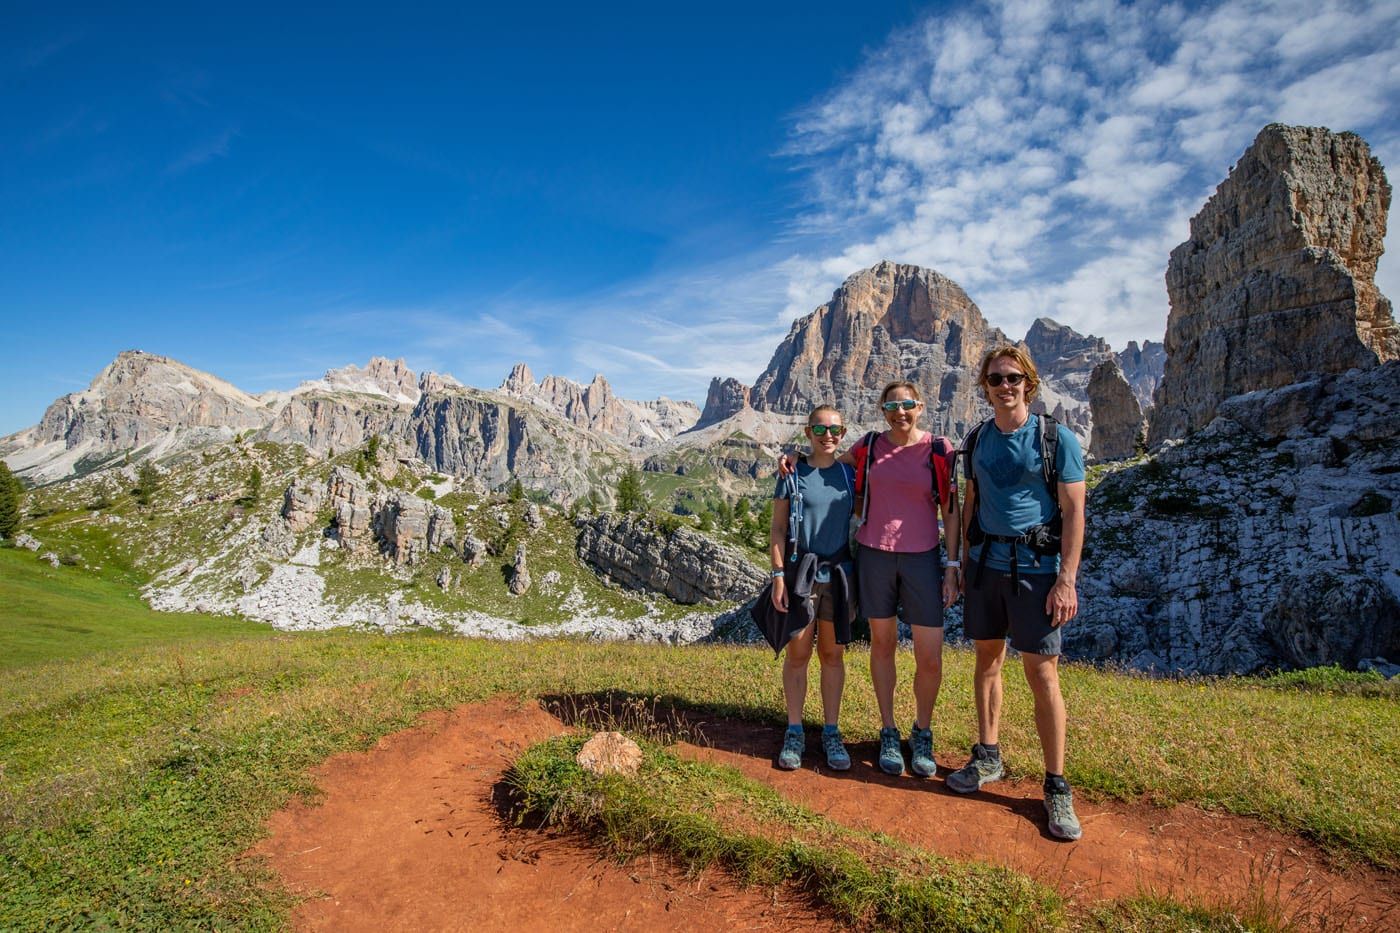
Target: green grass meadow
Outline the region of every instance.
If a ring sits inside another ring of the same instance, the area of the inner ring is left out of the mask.
[[[0,929],[125,928],[280,929],[292,902],[261,863],[241,855],[261,836],[265,820],[295,795],[315,795],[308,769],[335,752],[365,748],[425,712],[506,693],[526,697],[611,691],[672,702],[706,713],[782,723],[779,666],[766,649],[724,646],[666,647],[581,642],[493,643],[429,634],[388,637],[356,632],[285,634],[244,621],[151,613],[128,581],[40,563],[30,552],[0,551]],[[1156,681],[1066,664],[1062,677],[1071,715],[1069,778],[1082,798],[1189,802],[1251,816],[1315,840],[1342,856],[1394,870],[1400,866],[1400,703],[1393,688],[1345,676],[1262,680]],[[1241,929],[1235,918],[1185,905],[1139,900],[1093,916],[1064,915],[1068,926],[1121,929]],[[928,853],[895,852],[874,868],[849,862],[871,845],[826,826],[803,843],[822,851],[788,851],[783,863],[797,873],[844,860],[851,877],[904,885],[891,871],[926,864]],[[965,749],[972,740],[971,654],[950,649],[935,727],[939,750]],[[672,799],[643,801],[652,820],[666,820],[716,787],[777,813],[783,804],[737,778],[666,763],[652,750],[653,767],[681,767]],[[1009,668],[1002,742],[1013,776],[1039,774],[1029,692]],[[852,650],[842,726],[851,742],[875,739],[878,723],[861,650]],[[947,888],[898,888],[911,899],[947,896]],[[913,716],[908,682],[897,692],[901,722]],[[1025,907],[1051,895],[1021,878]],[[942,865],[945,877],[962,878],[968,866]],[[902,914],[882,918],[884,926],[909,927]],[[1280,927],[1267,917],[1247,920],[1243,926]],[[837,905],[836,915],[855,919],[860,908]],[[818,716],[814,689],[808,715]]]

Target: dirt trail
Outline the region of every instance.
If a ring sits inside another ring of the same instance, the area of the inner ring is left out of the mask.
[[[1269,828],[1257,821],[1184,805],[1165,809],[1148,805],[1075,803],[1085,834],[1079,842],[1065,844],[1048,835],[1039,781],[997,782],[970,796],[949,791],[941,778],[967,759],[938,754],[938,778],[890,777],[877,770],[878,742],[850,744],[854,767],[846,773],[827,770],[813,734],[802,770],[778,771],[773,760],[781,737],[774,727],[738,721],[718,721],[702,725],[703,745],[681,745],[682,754],[730,766],[779,790],[786,797],[847,826],[880,831],[933,852],[961,859],[979,859],[1013,868],[1050,885],[1072,900],[1086,902],[1148,892],[1240,908],[1258,893],[1281,903],[1286,915],[1302,921],[1319,917],[1393,929],[1400,921],[1400,877],[1363,866],[1339,866],[1313,843]]]
[[[299,930],[657,930],[830,930],[834,925],[814,916],[809,904],[765,891],[742,889],[715,871],[693,879],[663,863],[636,862],[619,868],[579,841],[504,825],[494,795],[507,767],[524,748],[565,729],[534,702],[498,699],[426,717],[420,726],[385,738],[369,752],[334,756],[318,768],[314,778],[326,795],[315,805],[296,804],[272,816],[269,835],[252,853],[264,856],[293,891],[308,898],[295,910],[294,925]]]
[[[560,930],[831,929],[802,898],[738,887],[717,871],[692,879],[660,860],[617,866],[574,838],[507,826],[500,817],[498,782],[524,747],[565,729],[536,703],[500,698],[425,717],[420,726],[385,738],[371,751],[331,757],[314,775],[325,797],[314,805],[294,804],[269,820],[270,835],[251,854],[264,856],[294,892],[307,898],[293,915],[298,930],[487,930],[549,927]],[[778,772],[771,760],[779,733],[771,727],[736,721],[705,722],[700,745],[679,745],[682,754],[727,764],[847,826],[876,829],[947,856],[984,859],[1026,872],[1081,903],[1149,890],[1180,898],[1239,905],[1252,889],[1281,900],[1288,915],[1317,915],[1383,928],[1400,918],[1400,879],[1365,867],[1341,870],[1313,845],[1243,819],[1190,809],[1078,803],[1086,838],[1069,845],[1046,836],[1038,784],[1003,782],[969,798],[950,793],[939,779],[888,778],[873,769],[874,744],[852,745],[855,767],[843,776],[818,768],[815,738],[803,770]]]

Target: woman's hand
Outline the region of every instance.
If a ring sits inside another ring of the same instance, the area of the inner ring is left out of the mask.
[[[960,568],[945,567],[942,586],[943,604],[945,609],[951,607],[957,600],[961,594],[963,586]]]
[[[785,613],[788,611],[788,597],[786,592],[785,581],[784,577],[774,577],[772,582],[771,595],[771,603],[778,612]]]
[[[778,464],[778,472],[780,476],[786,476],[794,472],[796,467],[797,459],[796,455],[789,453],[784,453],[779,457]]]

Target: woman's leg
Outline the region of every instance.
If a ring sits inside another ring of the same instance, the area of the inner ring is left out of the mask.
[[[930,728],[931,716],[941,684],[942,670],[941,666],[944,630],[940,627],[916,626],[912,628],[916,669],[914,679],[914,689],[916,712],[916,726],[921,729]]]
[[[801,725],[807,690],[807,673],[813,646],[816,623],[812,623],[789,641],[785,648],[783,671],[783,684],[789,725]]]
[[[894,728],[893,698],[896,679],[895,654],[897,643],[897,621],[895,617],[869,619],[871,634],[870,667],[873,686],[883,727]]]

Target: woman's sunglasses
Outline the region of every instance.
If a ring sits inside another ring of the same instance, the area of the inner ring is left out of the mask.
[[[846,427],[838,425],[812,424],[808,426],[815,436],[831,435],[833,437],[838,438],[842,436],[846,433]]]
[[[986,383],[993,388],[1001,386],[1004,380],[1011,387],[1019,386],[1027,377],[1026,374],[1017,372],[1015,373],[1009,373],[1004,375],[1000,373],[989,373],[986,377]]]
[[[902,400],[888,401],[882,403],[882,409],[886,412],[894,412],[902,408],[907,411],[912,410],[918,406],[918,400],[912,399],[906,399]]]

